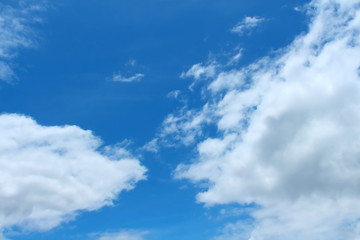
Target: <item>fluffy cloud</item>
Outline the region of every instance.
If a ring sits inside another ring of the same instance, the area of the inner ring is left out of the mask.
[[[249,31],[249,30],[254,28],[258,26],[260,23],[264,21],[264,20],[265,19],[254,16],[256,17],[251,17],[247,16],[241,21],[236,24],[231,30],[233,32],[240,34],[240,35],[244,34],[245,31]]]
[[[18,48],[27,48],[35,46],[35,41],[33,40],[35,37],[33,32],[30,26],[32,23],[40,21],[38,17],[36,17],[36,13],[44,9],[43,1],[37,1],[36,4],[25,1],[20,1],[18,8],[14,8],[4,4],[0,3],[0,80],[10,82],[17,78],[11,66],[12,62],[10,61],[16,56]]]
[[[360,231],[358,220],[360,216],[360,110],[360,79],[359,75],[360,57],[360,2],[356,0],[313,0],[308,7],[311,20],[308,33],[298,36],[291,45],[283,49],[276,58],[264,58],[244,68],[219,71],[208,85],[210,99],[201,111],[190,110],[169,119],[182,124],[164,124],[164,129],[188,129],[192,126],[200,133],[204,124],[216,123],[219,137],[205,139],[197,145],[198,155],[196,161],[189,165],[183,164],[179,165],[176,171],[177,178],[186,178],[196,182],[208,181],[209,187],[197,195],[197,200],[208,205],[232,203],[248,204],[255,203],[259,205],[251,214],[254,220],[253,227],[246,239],[254,240],[283,239],[358,239]],[[241,239],[238,231],[234,230],[233,238],[228,236],[238,223],[226,228],[228,239]],[[207,116],[200,119],[193,125],[196,116]],[[183,137],[181,130],[177,136]]]
[[[44,126],[40,125],[30,118],[25,116],[14,114],[1,114],[0,120],[0,231],[15,225],[28,230],[48,230],[74,217],[81,211],[91,211],[113,203],[121,191],[133,189],[138,180],[145,179],[146,169],[126,150],[116,146],[110,146],[100,149],[101,141],[90,132],[75,126]]]

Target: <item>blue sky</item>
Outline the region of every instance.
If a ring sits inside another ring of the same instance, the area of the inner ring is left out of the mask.
[[[271,1],[138,0],[104,1],[59,1],[1,0],[0,6],[0,160],[0,239],[149,240],[166,239],[213,240],[329,239],[357,240],[360,232],[359,189],[360,174],[358,145],[360,141],[359,104],[360,2],[355,0]]]

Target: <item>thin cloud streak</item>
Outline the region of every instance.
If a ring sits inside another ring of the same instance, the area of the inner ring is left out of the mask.
[[[142,77],[143,79],[145,75],[141,73],[137,73],[134,75],[129,77],[125,77],[123,76],[119,73],[114,73],[112,79],[112,81],[117,82],[125,82],[129,83],[132,82],[136,82],[141,81]]]

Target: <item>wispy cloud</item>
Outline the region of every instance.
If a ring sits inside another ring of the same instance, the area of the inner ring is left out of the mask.
[[[112,81],[117,82],[137,82],[141,80],[145,75],[141,73],[137,73],[134,75],[129,77],[125,77],[123,76],[119,73],[114,73],[112,79]]]
[[[172,91],[167,94],[167,98],[171,98],[176,99],[180,96],[181,92],[180,90],[175,90],[173,91]]]
[[[0,80],[7,81],[5,82],[10,82],[17,77],[16,76],[16,75],[7,62],[0,61]]]
[[[149,233],[147,231],[129,230],[124,230],[117,232],[105,233],[91,234],[95,236],[96,236],[96,240],[145,240],[145,236]]]
[[[32,24],[41,21],[37,14],[46,8],[43,1],[38,1],[37,3],[25,4],[25,2],[21,2],[17,8],[12,7],[0,3],[0,80],[11,82],[17,77],[12,67],[12,61],[16,56],[20,48],[30,48],[36,46],[36,36],[31,27]]]
[[[193,78],[194,80],[190,86],[189,87],[190,90],[193,90],[193,88],[198,81],[204,80],[212,78],[216,75],[217,71],[218,64],[216,62],[212,62],[208,64],[206,64],[198,63],[193,65],[188,71],[184,72],[181,73],[180,77],[183,78]]]
[[[241,58],[243,54],[243,49],[239,48],[241,49],[238,49],[228,62],[227,64],[228,66],[231,65],[238,63]]]
[[[169,114],[165,119],[162,124],[162,128],[159,134],[159,141],[166,145],[172,145],[175,143],[181,143],[185,145],[189,145],[194,143],[202,134],[202,127],[210,122],[215,120],[210,109],[209,110],[208,105],[203,107],[203,111],[190,110],[185,107],[177,114]]]
[[[184,72],[182,72],[180,76],[181,78],[192,77],[198,80],[202,77],[209,78],[213,77],[216,73],[216,68],[217,64],[216,63],[212,63],[205,65],[201,64],[203,63],[197,63],[199,64],[194,64],[188,71]]]
[[[237,33],[241,35],[250,30],[256,27],[262,22],[265,21],[263,20],[265,19],[254,16],[256,17],[251,17],[247,16],[241,21],[236,24],[231,30],[233,32]]]
[[[155,138],[145,144],[144,146],[139,149],[144,150],[150,152],[157,153],[159,150],[159,142],[158,144],[159,139],[157,138]]]
[[[134,59],[130,59],[126,64],[128,66],[134,67],[137,63],[138,62]]]
[[[244,221],[239,221],[235,223],[229,223],[221,230],[221,234],[213,239],[214,240],[253,240],[249,238],[254,227],[253,223],[250,221],[246,221],[242,220]]]

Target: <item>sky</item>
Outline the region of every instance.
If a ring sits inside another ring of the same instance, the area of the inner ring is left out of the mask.
[[[66,240],[299,240],[360,240],[360,0],[351,0],[242,1],[236,0],[209,1],[201,0],[113,0],[105,1],[83,0],[0,0],[0,240]]]

